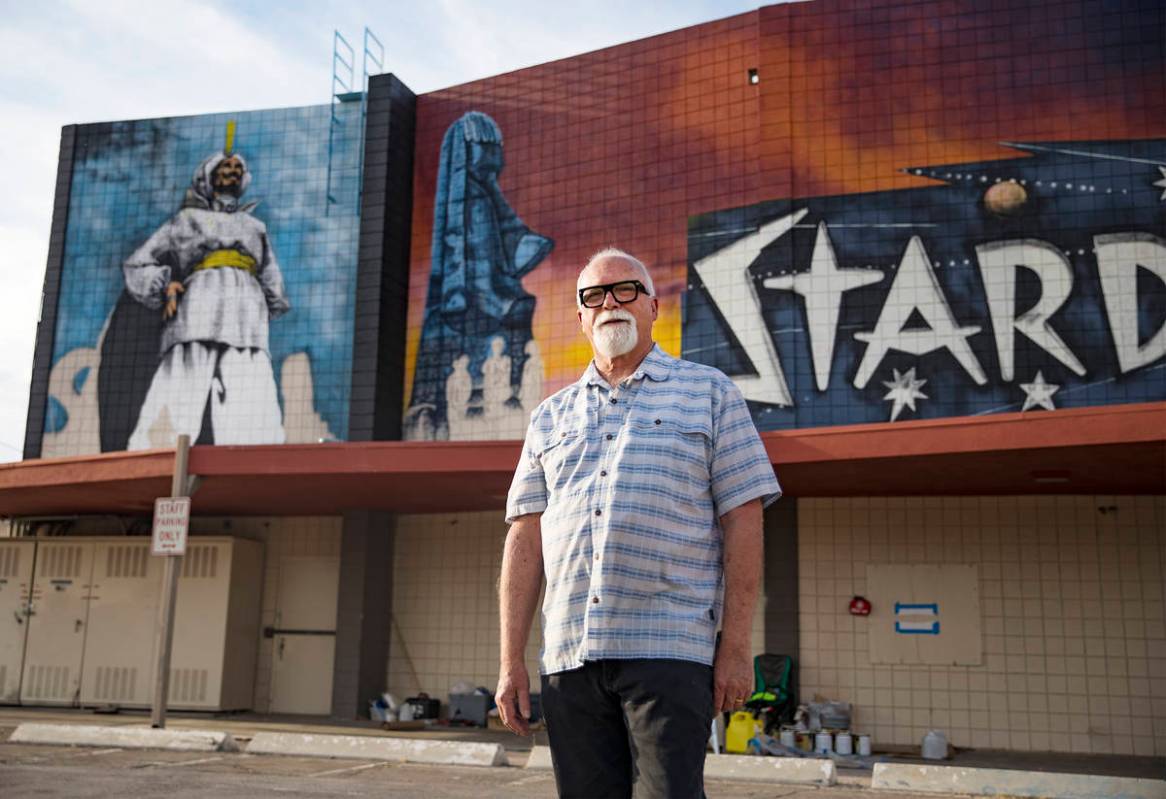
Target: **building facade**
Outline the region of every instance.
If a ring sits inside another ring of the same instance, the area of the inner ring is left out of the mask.
[[[505,479],[534,406],[578,378],[591,356],[575,320],[574,278],[591,253],[614,243],[650,265],[661,304],[655,335],[665,351],[723,369],[743,391],[787,493],[766,515],[765,593],[755,619],[754,650],[795,655],[799,694],[853,702],[856,726],[884,744],[913,744],[937,727],[958,747],[1166,755],[1166,17],[1156,2],[1035,4],[803,3],[780,5],[419,96],[391,75],[373,77],[366,96],[327,106],[65,127],[45,293],[38,337],[24,462],[0,472],[0,508],[22,531],[78,537],[149,533],[141,505],[179,432],[195,441],[191,470],[208,476],[194,496],[192,534],[262,542],[251,708],[354,716],[378,693],[445,695],[456,682],[492,686],[498,670],[496,580],[502,552]],[[60,696],[88,695],[82,671]],[[401,481],[381,493],[377,475],[396,469]],[[869,617],[848,611],[854,596],[871,600]],[[533,672],[539,645],[537,626],[528,653]]]

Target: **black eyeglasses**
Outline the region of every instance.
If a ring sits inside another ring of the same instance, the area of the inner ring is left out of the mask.
[[[609,292],[618,303],[623,304],[630,303],[636,300],[640,293],[650,296],[649,292],[639,280],[630,280],[581,288],[578,292],[579,303],[586,308],[597,308],[603,305]]]

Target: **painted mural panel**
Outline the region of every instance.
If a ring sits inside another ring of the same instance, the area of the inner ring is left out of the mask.
[[[78,133],[42,455],[50,456],[171,446],[180,432],[201,443],[234,444],[318,441],[343,438],[347,431],[357,236],[358,107],[339,109],[353,124],[338,129],[331,146],[332,191],[325,188],[329,159],[329,111],[327,106],[83,126]]]
[[[518,408],[539,391],[519,373],[519,344],[478,342],[479,355],[446,354],[436,382],[429,349],[446,256],[438,254],[444,138],[471,112],[489,117],[505,135],[506,167],[495,174],[499,191],[530,232],[555,243],[536,266],[524,272],[498,258],[532,304],[529,341],[543,364],[542,397],[577,379],[591,356],[574,317],[573,281],[590,254],[609,244],[634,252],[652,268],[662,308],[655,335],[665,350],[723,368],[742,387],[762,429],[895,421],[1166,399],[1166,291],[1163,255],[1166,178],[1166,9],[1143,0],[987,5],[819,2],[785,4],[418,97],[405,404],[468,403],[473,414],[484,398],[487,361],[497,376],[509,369],[511,419],[462,427],[468,438],[518,438]]]
[[[973,163],[905,166],[908,173],[933,180],[934,187],[774,201],[691,218],[689,244],[693,289],[688,294],[684,355],[722,368],[741,385],[762,430],[1162,400],[1166,395],[1166,242],[1162,221],[1166,195],[1166,139],[1012,143],[1015,157]]]
[[[529,414],[541,399],[542,363],[531,329],[536,299],[522,287],[521,278],[535,268],[553,248],[554,241],[529,229],[504,197],[497,180],[505,164],[502,131],[489,115],[472,110],[454,122],[445,134],[441,147],[431,251],[431,266],[422,332],[405,423],[405,438],[468,440],[492,436],[522,437]]]

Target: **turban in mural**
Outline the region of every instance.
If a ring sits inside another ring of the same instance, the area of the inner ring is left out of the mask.
[[[521,381],[526,345],[530,340],[535,298],[523,289],[520,279],[543,260],[555,243],[527,227],[504,197],[497,180],[504,166],[502,133],[492,118],[472,110],[449,126],[442,143],[436,195],[429,285],[420,347],[414,379],[411,406],[431,406],[433,428],[439,432],[445,422],[444,386],[455,359],[464,354],[470,357],[469,373],[479,382],[482,364],[490,354],[492,339],[502,337],[511,361],[511,384],[516,390]]]
[[[251,183],[251,173],[242,155],[238,153],[229,154],[220,151],[205,158],[196,169],[192,178],[192,185],[187,191],[181,207],[187,208],[192,207],[216,210],[234,210],[232,202],[238,198],[221,195],[216,195],[213,183],[214,173],[221,163],[228,158],[233,158],[238,162],[242,171],[236,196],[241,196]],[[259,203],[248,203],[237,210],[249,211]]]

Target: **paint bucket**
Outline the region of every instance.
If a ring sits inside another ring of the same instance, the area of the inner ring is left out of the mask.
[[[948,749],[948,743],[946,737],[942,731],[934,730],[929,730],[922,739],[921,748],[921,754],[924,759],[935,760],[947,759]]]
[[[828,732],[819,732],[815,734],[814,743],[814,752],[817,754],[830,754],[833,750],[832,734]]]
[[[779,740],[781,745],[790,748],[795,748],[796,744],[796,737],[794,729],[785,728],[780,729]]]
[[[857,755],[864,757],[869,757],[872,751],[871,744],[871,737],[867,734],[859,734],[857,740]]]
[[[807,752],[812,751],[812,740],[808,732],[795,732],[796,747],[799,749]]]
[[[851,755],[853,752],[853,738],[849,731],[838,732],[835,738],[835,752],[840,755]]]

